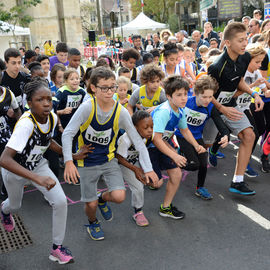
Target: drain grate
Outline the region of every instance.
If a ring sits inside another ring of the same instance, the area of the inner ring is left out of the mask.
[[[11,232],[6,232],[1,223],[0,226],[0,254],[5,253],[31,245],[33,243],[31,238],[27,231],[26,230],[23,223],[21,219],[18,215],[13,215],[13,216],[15,223],[15,227],[13,231]]]

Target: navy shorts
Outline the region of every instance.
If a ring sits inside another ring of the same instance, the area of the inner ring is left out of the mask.
[[[161,171],[164,170],[173,169],[178,167],[172,159],[158,150],[156,147],[154,147],[148,149],[150,158],[154,172],[158,175],[159,179],[163,179]]]

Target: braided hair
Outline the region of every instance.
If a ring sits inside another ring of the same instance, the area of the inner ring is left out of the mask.
[[[30,82],[26,84],[24,88],[24,92],[26,95],[26,100],[31,102],[33,94],[38,90],[42,88],[47,88],[48,90],[48,83],[46,79],[44,78],[38,77],[34,77]]]

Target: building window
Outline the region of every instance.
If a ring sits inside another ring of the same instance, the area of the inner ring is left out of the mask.
[[[129,15],[126,15],[126,20],[128,23],[129,19]]]

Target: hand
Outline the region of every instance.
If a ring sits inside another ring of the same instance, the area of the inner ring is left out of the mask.
[[[126,97],[124,100],[120,101],[120,104],[123,105],[127,103],[128,103],[128,99]]]
[[[75,185],[80,177],[80,176],[76,167],[73,162],[74,161],[68,160],[65,165],[64,176],[64,180],[69,184],[74,183]]]
[[[135,105],[138,110],[143,110],[143,106],[141,104],[137,104]]]
[[[206,149],[201,145],[197,145],[195,148],[196,152],[199,154],[206,152]]]
[[[174,158],[173,157],[173,161],[177,164],[176,165],[180,167],[185,167],[187,161],[186,158],[180,155],[176,154]]]
[[[146,181],[146,179],[144,175],[144,171],[140,168],[135,166],[134,171],[136,178],[145,185],[147,184]]]
[[[78,160],[83,159],[87,157],[88,153],[92,153],[94,151],[91,151],[95,148],[91,146],[93,145],[91,144],[87,145],[83,145],[76,154],[73,154],[73,158],[74,160]]]
[[[38,184],[46,188],[48,191],[53,188],[56,184],[55,179],[54,181],[51,177],[45,176],[38,176],[37,180],[36,178]]]
[[[263,111],[262,110],[264,106],[264,103],[261,98],[261,97],[257,94],[256,93],[254,99],[255,109],[256,107],[255,112],[259,111]]]
[[[222,137],[218,143],[219,144],[220,144],[222,148],[224,148],[228,145],[229,141],[228,140],[228,136],[226,135]]]
[[[229,119],[233,121],[237,121],[241,119],[243,117],[243,113],[242,113],[238,111],[234,108],[232,107],[228,107],[222,106],[222,109],[221,107],[220,112],[224,115]]]
[[[261,77],[262,78],[258,78],[253,84],[253,86],[258,86],[264,83],[265,83],[266,79],[265,81],[265,78]]]
[[[150,113],[157,107],[155,106],[151,107],[146,110],[149,114]]]
[[[146,181],[147,184],[151,184],[152,186],[157,187],[157,186],[159,179],[155,172],[154,171],[150,171],[150,172],[145,173],[145,177]],[[151,182],[152,180],[152,184]]]
[[[13,109],[9,108],[11,109],[8,109],[7,114],[8,117],[13,118],[15,117],[15,113],[14,113]]]
[[[71,113],[73,108],[71,107],[66,107],[66,108],[62,110],[62,114],[70,114]]]

